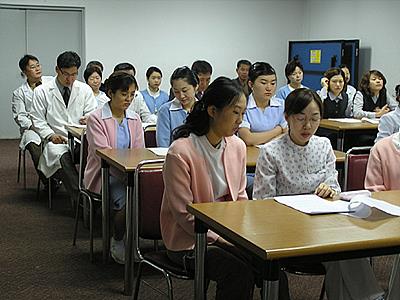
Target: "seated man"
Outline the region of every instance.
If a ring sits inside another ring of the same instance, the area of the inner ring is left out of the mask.
[[[251,91],[251,89],[248,84],[249,76],[249,71],[251,66],[251,62],[245,59],[244,59],[237,61],[237,65],[236,72],[238,76],[236,79],[232,79],[235,81],[241,86],[244,93],[247,99]]]
[[[45,176],[37,169],[41,152],[41,140],[38,134],[33,129],[32,122],[30,118],[30,112],[32,103],[33,91],[35,88],[43,83],[51,80],[52,76],[42,76],[42,70],[38,58],[32,55],[27,54],[22,57],[19,62],[19,66],[24,77],[26,77],[26,82],[23,84],[13,92],[12,103],[11,101],[12,107],[13,117],[20,129],[21,139],[19,147],[23,150],[25,149],[29,151],[36,170],[43,184],[47,186],[48,182]]]
[[[192,65],[191,69],[198,77],[199,84],[198,89],[196,94],[196,98],[199,100],[201,99],[205,91],[210,83],[210,81],[212,73],[212,68],[211,64],[206,61],[202,60],[196,60]]]
[[[58,55],[56,70],[57,75],[55,79],[40,86],[34,90],[33,100],[31,114],[31,118],[36,131],[45,143],[45,146],[41,157],[39,161],[39,168],[48,179],[60,169],[60,177],[70,195],[73,206],[79,193],[78,182],[78,174],[73,161],[72,156],[67,143],[67,131],[64,125],[71,124],[86,124],[87,115],[97,108],[97,102],[90,87],[84,83],[77,81],[78,71],[81,64],[80,57],[74,52],[68,51]]]
[[[136,112],[140,117],[141,121],[144,123],[154,123],[154,125],[157,121],[157,117],[155,114],[151,114],[151,113],[147,106],[142,94],[137,90],[135,93],[135,96],[128,109],[129,110]],[[124,71],[134,76],[135,78],[136,74],[136,70],[134,66],[132,64],[128,63],[118,63],[114,68],[114,72],[119,71]]]

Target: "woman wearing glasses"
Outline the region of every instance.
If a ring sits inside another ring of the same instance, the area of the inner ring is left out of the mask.
[[[276,73],[272,66],[265,62],[257,62],[252,65],[249,71],[249,85],[252,90],[247,102],[247,109],[242,123],[238,132],[240,137],[248,145],[257,145],[266,143],[283,133],[287,131],[287,124],[285,120],[283,112],[284,108],[284,100],[275,97],[276,85],[277,78]]]
[[[261,149],[256,169],[253,198],[258,199],[264,199],[276,196],[309,193],[314,193],[323,198],[332,197],[341,190],[337,180],[337,172],[335,168],[335,156],[330,143],[328,139],[314,135],[319,125],[323,110],[323,105],[321,99],[314,91],[307,89],[297,89],[289,94],[285,102],[285,115],[289,128],[288,134],[277,140],[271,142]],[[383,299],[383,291],[379,288],[369,262],[365,259],[353,259],[344,261],[324,262],[323,264],[326,270],[325,282],[328,299]],[[368,282],[367,286],[363,282]]]

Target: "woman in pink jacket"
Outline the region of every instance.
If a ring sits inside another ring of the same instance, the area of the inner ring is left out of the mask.
[[[131,75],[124,72],[114,72],[105,82],[106,93],[111,100],[101,108],[92,113],[89,117],[87,125],[88,157],[84,177],[84,183],[86,188],[93,192],[97,193],[101,193],[101,159],[95,154],[96,149],[113,148],[121,149],[124,148],[144,148],[144,142],[142,126],[139,116],[135,113],[127,109],[133,100],[137,86],[135,78]],[[111,255],[117,263],[123,264],[125,260],[125,250],[123,238],[125,231],[125,184],[111,174],[110,179],[110,197],[114,204],[114,233],[111,242]]]
[[[186,207],[188,203],[247,200],[245,189],[246,185],[246,147],[243,141],[234,135],[242,121],[246,106],[246,99],[240,88],[228,78],[220,77],[210,84],[201,100],[196,103],[192,111],[188,116],[185,124],[174,130],[173,137],[174,141],[169,149],[163,169],[164,183],[165,187],[160,217],[163,240],[167,249],[167,254],[172,261],[193,271],[194,267],[194,246],[195,242],[194,223],[194,217],[186,211]],[[254,281],[251,267],[243,259],[238,257],[239,250],[231,244],[209,230],[207,236],[209,245],[207,253],[206,266],[206,277],[211,280],[217,281],[216,299],[249,299],[252,294]]]

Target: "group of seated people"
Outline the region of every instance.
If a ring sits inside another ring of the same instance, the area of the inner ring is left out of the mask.
[[[79,123],[87,126],[88,155],[84,178],[85,187],[96,194],[101,192],[100,158],[94,153],[98,148],[144,148],[142,122],[156,123],[157,145],[169,148],[163,168],[164,192],[160,217],[161,230],[168,257],[177,264],[193,272],[194,266],[194,217],[187,212],[186,205],[190,203],[222,201],[244,201],[250,198],[265,199],[280,195],[314,193],[324,198],[329,198],[340,192],[333,149],[329,139],[315,135],[322,118],[361,117],[381,117],[379,141],[372,150],[365,182],[366,188],[379,191],[400,188],[398,179],[400,149],[398,104],[392,101],[385,88],[386,80],[379,71],[371,71],[364,75],[358,92],[347,84],[349,77],[347,67],[330,69],[325,74],[321,90],[317,92],[302,86],[303,68],[297,60],[289,62],[285,69],[288,84],[276,92],[277,77],[274,68],[266,62],[251,63],[247,60],[238,61],[237,68],[238,78],[233,80],[222,76],[210,82],[212,70],[208,62],[198,61],[190,68],[185,66],[175,69],[170,78],[172,97],[160,89],[162,73],[158,67],[151,67],[145,72],[149,87],[139,92],[134,67],[128,63],[118,64],[102,85],[102,65],[98,62],[90,62],[84,72],[85,84],[76,80],[81,62],[76,52],[67,51],[57,56],[56,77],[43,77],[39,60],[31,55],[23,56],[19,65],[27,80],[21,87],[14,91],[12,102],[14,118],[21,130],[21,147],[30,152],[38,173],[45,184],[53,177],[61,179],[73,202],[78,196],[78,176],[71,153],[68,148],[66,125]],[[205,277],[217,282],[216,299],[252,299],[254,284],[259,281],[260,272],[251,257],[210,230],[207,234],[208,246]],[[366,258],[322,263],[326,270],[326,292],[329,299],[386,299]],[[117,263],[125,263],[125,185],[117,175],[110,172],[110,195],[114,212],[114,231],[111,243],[111,255]],[[252,194],[246,193],[246,145],[263,144],[257,163]],[[279,299],[290,299],[286,276],[283,271],[280,276]]]

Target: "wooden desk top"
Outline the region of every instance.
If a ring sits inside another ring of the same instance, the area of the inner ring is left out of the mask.
[[[81,137],[82,131],[83,133],[86,129],[85,128],[70,126],[71,125],[66,125],[65,127],[70,134],[74,137],[78,139],[82,138]]]
[[[248,201],[204,203],[188,205],[187,210],[194,215],[213,230],[219,233],[224,237],[247,249],[264,260],[271,260],[341,252],[383,248],[400,245],[400,217],[395,217],[378,212],[367,219],[358,219],[338,214],[317,215],[311,216],[282,205],[273,200],[252,200]],[[373,197],[395,204],[400,205],[400,190],[374,193]]]
[[[322,119],[320,122],[320,126],[318,127],[329,129],[336,131],[360,130],[377,130],[378,126],[377,124],[373,124],[368,122],[352,123],[345,123],[326,119]]]
[[[133,172],[136,168],[139,163],[144,160],[149,160],[162,159],[166,157],[162,156],[158,156],[151,151],[145,148],[141,148],[139,149],[97,149],[96,154],[106,161],[110,165],[115,167],[123,172]]]
[[[247,167],[255,167],[259,154],[260,150],[261,149],[255,146],[247,146],[247,164],[246,162]],[[334,151],[336,158],[336,162],[339,163],[343,163],[345,160],[345,153],[337,150],[334,150]]]

